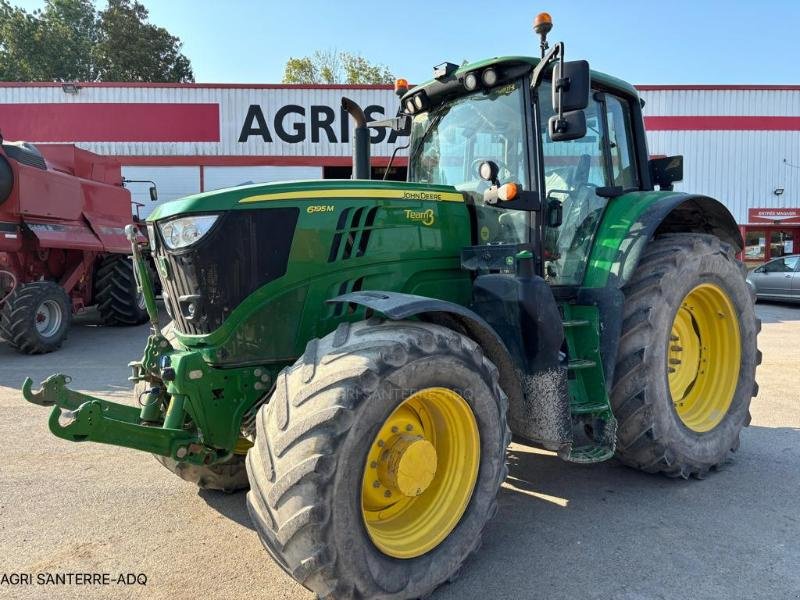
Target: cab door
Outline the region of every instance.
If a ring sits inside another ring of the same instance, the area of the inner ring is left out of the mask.
[[[587,124],[587,134],[582,138],[571,141],[551,142],[545,126],[541,133],[545,204],[560,203],[562,219],[556,227],[545,225],[544,232],[545,277],[550,284],[556,286],[576,286],[581,284],[596,230],[600,222],[612,190],[616,193],[640,188],[634,148],[630,110],[626,101],[611,94],[595,91],[584,112]],[[552,110],[549,100],[550,84],[542,84],[539,95],[542,114],[541,123],[546,124]]]

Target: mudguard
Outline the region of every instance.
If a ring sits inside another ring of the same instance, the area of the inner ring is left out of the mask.
[[[664,233],[702,233],[714,235],[730,245],[738,252],[745,246],[735,220],[723,203],[707,196],[674,192],[649,191],[628,193],[610,201],[597,232],[588,263],[583,285],[578,291],[577,303],[597,306],[600,312],[601,356],[606,357],[617,357],[625,296],[622,289],[632,275],[646,246],[656,235]],[[609,393],[614,380],[615,359],[604,359],[603,363],[606,385]]]
[[[509,398],[508,423],[514,434],[536,441],[553,450],[559,450],[570,441],[570,427],[568,399],[565,375],[562,389],[549,380],[552,389],[561,393],[541,394],[538,385],[542,382],[541,377],[557,369],[556,365],[531,364],[520,347],[511,352],[495,328],[475,312],[463,306],[442,300],[403,293],[378,291],[363,291],[342,295],[327,301],[331,303],[350,303],[363,306],[392,320],[400,320],[412,317],[444,326],[463,334],[480,344],[485,354],[498,369],[500,386]],[[557,313],[552,317],[562,338],[561,321]],[[558,361],[558,352],[552,353],[554,362]],[[533,325],[526,322],[517,326],[521,327]],[[530,391],[526,394],[523,386]],[[535,365],[536,371],[530,371]],[[561,405],[561,398],[566,404]]]
[[[381,314],[392,320],[400,320],[414,317],[450,328],[466,335],[480,344],[486,355],[498,368],[500,385],[508,396],[510,403],[522,402],[523,394],[512,357],[500,336],[484,319],[470,309],[454,303],[433,298],[404,293],[383,291],[362,291],[345,294],[331,299],[327,303],[350,303],[364,307]]]
[[[583,288],[599,288],[610,286],[619,289],[629,280],[647,243],[656,235],[662,233],[705,233],[717,236],[724,242],[733,246],[736,252],[742,251],[744,244],[734,217],[721,202],[707,196],[674,192],[649,191],[628,193],[610,201],[596,234],[594,246],[590,255],[583,284]]]

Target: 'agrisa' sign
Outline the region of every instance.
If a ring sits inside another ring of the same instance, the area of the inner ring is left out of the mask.
[[[312,105],[307,108],[297,104],[289,104],[279,107],[271,116],[260,104],[251,104],[248,109],[238,138],[238,142],[248,142],[252,136],[260,137],[263,142],[273,143],[276,137],[283,142],[292,144],[305,142],[310,138],[311,143],[318,143],[324,138],[331,143],[348,143],[350,139],[350,125],[348,113],[341,107],[337,113],[332,107],[324,105]],[[378,144],[385,140],[392,145],[398,138],[397,132],[384,128],[373,128],[371,132],[371,143]],[[363,108],[367,121],[381,120],[386,116],[386,109],[379,105],[370,105]]]

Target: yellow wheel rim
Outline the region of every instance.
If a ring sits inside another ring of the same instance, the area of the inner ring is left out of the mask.
[[[406,559],[419,556],[433,549],[448,536],[460,520],[469,502],[477,479],[480,460],[480,442],[477,423],[473,412],[462,396],[449,389],[436,387],[420,390],[403,401],[385,421],[369,449],[362,481],[362,515],[368,534],[377,548],[389,556]]]
[[[675,316],[668,345],[667,361],[668,383],[675,410],[684,425],[695,432],[707,432],[717,426],[725,416],[730,406],[736,389],[741,359],[741,346],[738,316],[728,295],[718,285],[705,283],[693,288],[684,299]]]

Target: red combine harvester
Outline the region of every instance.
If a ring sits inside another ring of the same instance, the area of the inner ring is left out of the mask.
[[[124,227],[133,221],[130,191],[124,188],[120,165],[115,160],[82,150],[70,144],[51,144],[36,146],[21,142],[4,142],[0,136],[0,336],[22,353],[39,354],[57,350],[65,338],[74,313],[96,303],[103,325],[136,325],[148,321],[143,299],[138,292],[130,257],[131,247],[124,233]],[[151,198],[155,199],[155,188],[151,188]]]

